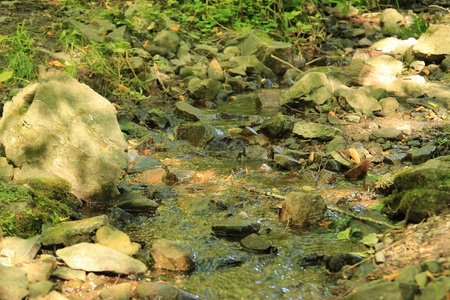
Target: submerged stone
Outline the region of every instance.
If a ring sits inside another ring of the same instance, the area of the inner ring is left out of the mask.
[[[171,241],[166,239],[159,239],[153,243],[151,251],[152,256],[155,263],[154,267],[164,269],[176,271],[186,271],[191,270],[194,266],[194,254],[188,242]]]
[[[264,252],[269,251],[273,248],[268,240],[267,240],[263,237],[255,233],[252,233],[241,240],[240,242],[243,247],[249,250]]]
[[[250,219],[242,219],[239,217],[233,217],[219,221],[211,227],[215,235],[224,237],[227,236],[246,236],[252,233],[257,233],[260,228],[260,224],[254,220]]]

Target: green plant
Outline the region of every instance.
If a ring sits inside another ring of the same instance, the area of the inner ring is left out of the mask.
[[[422,12],[417,16],[416,16],[412,14],[410,15],[413,22],[409,27],[401,29],[400,34],[401,38],[417,38],[421,35],[426,32],[430,25],[430,22],[424,18],[424,12]]]

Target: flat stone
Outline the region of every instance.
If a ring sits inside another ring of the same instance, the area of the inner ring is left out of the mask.
[[[402,140],[402,131],[394,128],[384,127],[386,128],[381,128],[373,130],[372,135],[373,139],[382,138],[390,140]]]
[[[155,263],[155,268],[158,268],[176,271],[184,271],[191,270],[194,266],[194,254],[188,242],[171,241],[166,239],[159,239],[153,243],[151,251],[152,256]]]
[[[290,192],[284,201],[280,214],[280,221],[288,221],[290,225],[304,227],[317,224],[323,220],[325,212],[327,208],[324,200],[319,194],[299,192]]]
[[[269,241],[268,241],[263,237],[255,233],[252,233],[241,240],[240,242],[243,247],[249,250],[264,252],[269,251],[272,247]]]
[[[73,246],[64,248],[56,251],[57,256],[61,258],[70,268],[83,270],[93,272],[104,272],[108,271],[123,274],[134,274],[146,272],[147,267],[141,262],[122,253],[103,246],[89,243],[82,243]]]
[[[10,257],[13,264],[17,264],[22,262],[26,262],[34,259],[41,246],[41,241],[42,239],[40,235],[37,235],[33,237],[28,239],[23,239],[16,237],[7,237],[3,238],[0,242],[0,255],[3,256]]]
[[[25,271],[19,268],[15,267],[11,267],[0,265],[0,299],[15,300],[21,300],[29,294],[28,287],[29,283]]]
[[[101,292],[100,295],[102,299],[126,300],[128,300],[131,298],[131,284],[126,282],[125,283],[121,283],[113,286]]]
[[[96,240],[99,244],[120,252],[129,256],[138,254],[141,248],[140,244],[136,243],[132,243],[128,235],[121,231],[115,229],[109,226],[101,226],[97,231],[95,236]]]
[[[133,193],[134,194],[130,194],[127,193],[114,197],[114,199],[110,205],[113,206],[118,207],[128,212],[154,212],[158,208],[159,204],[152,200],[142,195]]]
[[[327,125],[320,124],[314,123],[306,123],[298,122],[294,124],[293,133],[300,136],[305,139],[317,139],[325,141],[331,140],[335,137],[343,134],[340,130]]]
[[[78,270],[74,270],[70,268],[62,266],[60,266],[53,271],[52,276],[62,279],[67,280],[76,280],[83,281],[83,283],[86,279],[86,272],[84,271]]]
[[[27,272],[27,277],[30,283],[31,282],[45,281],[49,279],[53,271],[53,264],[49,262],[39,261],[35,261],[31,263],[24,266],[20,268]]]
[[[257,233],[260,228],[260,223],[257,222],[251,219],[242,219],[239,217],[233,217],[219,221],[214,225],[212,226],[212,230],[216,236],[246,236],[252,233]]]

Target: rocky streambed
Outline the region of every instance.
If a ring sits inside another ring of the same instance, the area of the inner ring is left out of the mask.
[[[46,70],[47,81],[28,86],[4,104],[0,125],[1,157],[2,235],[18,235],[22,237],[3,237],[0,249],[0,299],[46,298],[53,299],[255,299],[272,298],[301,299],[383,297],[389,299],[443,299],[449,290],[448,260],[449,138],[448,112],[450,95],[444,76],[448,75],[448,34],[448,25],[442,24],[432,28],[414,43],[389,38],[376,42],[368,49],[347,49],[347,67],[313,66],[298,71],[300,58],[289,43],[267,42],[254,33],[226,39],[219,43],[191,45],[188,38],[172,30],[163,31],[131,56],[128,72],[145,76],[148,87],[165,93],[114,105],[89,87],[66,75],[51,77]],[[352,44],[360,48],[401,25],[396,11],[385,10],[380,28],[367,21],[368,35],[363,39],[355,28],[347,28],[341,32],[351,32]],[[71,18],[66,22],[88,37],[97,37],[94,24],[84,24]],[[330,10],[330,31],[344,27],[335,18],[351,18]],[[118,34],[122,31],[113,25],[106,32]],[[348,43],[349,37],[340,37],[335,42]],[[85,79],[95,89],[96,82]],[[423,53],[424,48],[437,51]]]

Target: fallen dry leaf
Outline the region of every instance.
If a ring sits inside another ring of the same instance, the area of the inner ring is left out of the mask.
[[[351,179],[361,179],[365,178],[369,169],[370,163],[368,160],[364,160],[362,161],[344,174],[346,178]]]
[[[397,276],[398,276],[400,272],[396,272],[388,275],[386,275],[382,277],[391,281],[395,280]]]
[[[196,172],[192,177],[192,183],[200,184],[208,182],[213,176],[217,173],[218,169],[209,169],[211,170]]]
[[[58,61],[52,61],[49,63],[51,66],[58,67],[63,67],[65,66]]]
[[[125,86],[121,84],[119,84],[118,90],[119,92],[123,92],[130,91],[128,90],[130,89]]]
[[[361,161],[360,155],[359,154],[355,149],[351,148],[348,151],[350,155],[355,162],[359,164]]]
[[[169,30],[174,31],[179,31],[181,27],[179,26],[181,25],[173,25],[169,27]]]
[[[138,182],[148,184],[161,184],[163,181],[164,175],[165,177],[166,170],[162,168],[158,168],[149,170],[143,172],[135,178],[134,179],[135,182]]]

